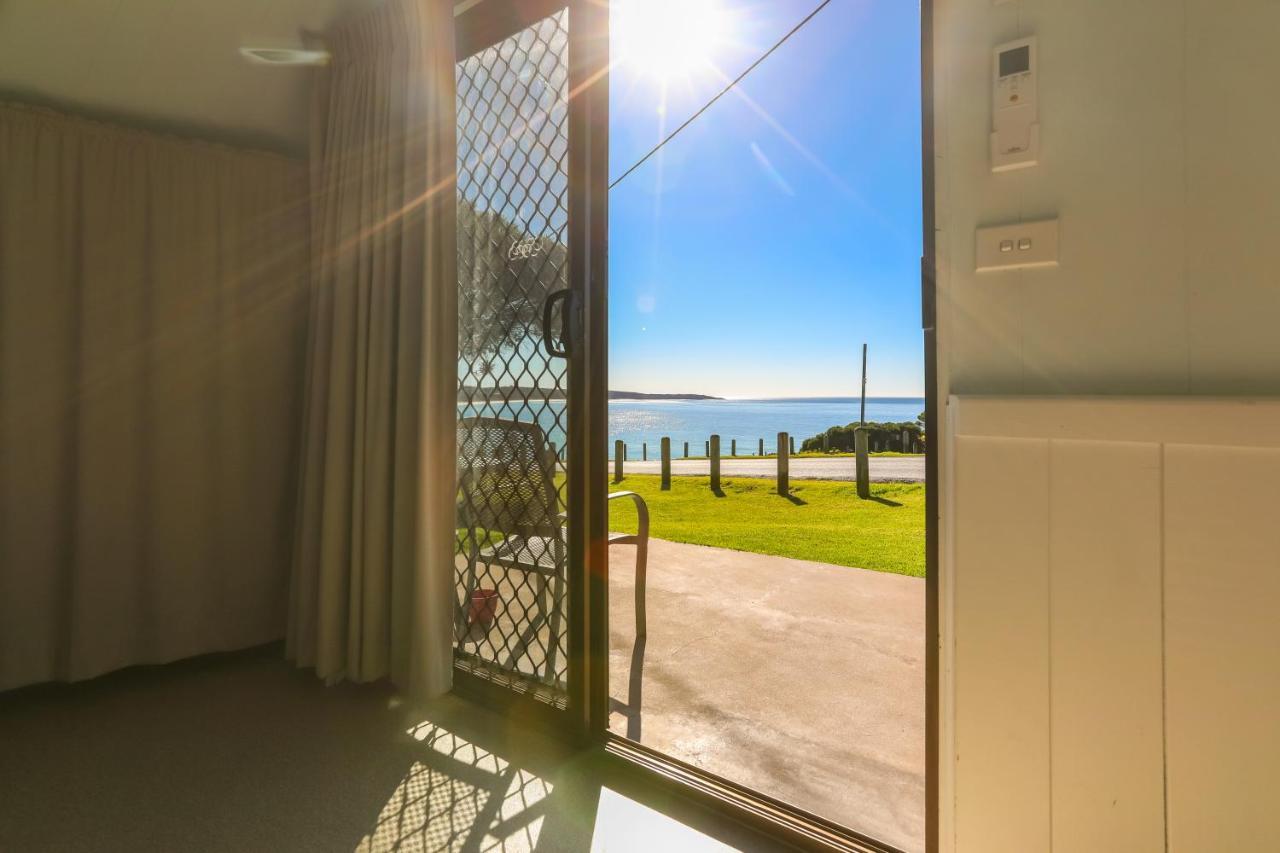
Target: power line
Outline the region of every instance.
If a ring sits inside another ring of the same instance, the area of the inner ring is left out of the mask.
[[[733,89],[759,65],[802,28],[831,2],[831,0],[823,0],[815,8],[704,105],[651,149],[608,185],[610,190],[627,177],[687,127],[724,95]]]

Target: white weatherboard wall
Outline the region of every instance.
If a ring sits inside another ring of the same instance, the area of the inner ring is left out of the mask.
[[[951,719],[952,843],[960,851],[1239,851],[1280,849],[1280,809],[1274,808],[1274,780],[1280,757],[1277,717],[1280,690],[1280,401],[1159,399],[966,397],[949,401],[951,527],[945,589]]]
[[[1280,2],[1269,0],[934,0],[939,383],[952,433],[942,448],[942,686],[941,845],[955,851],[1128,850],[1216,851],[1280,849],[1280,808],[1271,807],[1280,758],[1280,414],[1280,359],[1280,109],[1259,93],[1280,83]],[[991,48],[1027,34],[1038,36],[1041,164],[997,175],[989,169]],[[974,273],[974,231],[981,226],[1054,218],[1060,221],[1060,265],[1057,269]]]

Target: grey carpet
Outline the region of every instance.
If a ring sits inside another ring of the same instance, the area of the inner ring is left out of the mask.
[[[364,840],[367,849],[479,849],[486,834],[456,819],[494,799],[484,786],[501,780],[469,767],[440,748],[438,730],[421,742],[406,731],[422,719],[399,706],[385,686],[324,686],[310,674],[293,669],[273,650],[120,673],[87,684],[36,688],[0,696],[0,851],[352,851]],[[586,849],[590,836],[589,807],[567,809],[569,820],[541,820],[537,849]],[[501,722],[454,699],[437,705],[433,718],[454,717],[473,734],[500,735]],[[442,800],[456,815],[429,814],[414,803]],[[512,825],[509,848],[525,847],[529,834]],[[525,748],[536,739],[520,738]]]
[[[452,695],[417,710],[400,703],[391,688],[378,685],[328,687],[282,660],[278,647],[115,673],[83,684],[44,686],[0,694],[0,853],[151,851],[442,851],[580,853],[596,843],[615,851],[726,849],[712,839],[752,852],[777,849],[777,845],[651,785],[593,751],[579,752],[520,723],[519,711],[504,717]],[[617,802],[628,803],[620,818],[605,818],[604,800],[617,815]]]

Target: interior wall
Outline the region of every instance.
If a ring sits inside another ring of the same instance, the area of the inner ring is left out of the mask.
[[[951,543],[953,849],[967,851],[1247,851],[1280,849],[1280,818],[1270,793],[1280,756],[1274,710],[1280,698],[1280,655],[1276,654],[1274,603],[1280,596],[1280,530],[1273,521],[1280,504],[1280,401],[1197,398],[955,397],[950,412],[954,533]]]
[[[938,276],[939,400],[998,394],[1051,421],[1054,402],[1085,395],[1267,397],[1280,394],[1280,194],[1280,113],[1259,93],[1280,76],[1280,5],[1268,0],[934,0],[935,134]],[[1203,448],[1187,456],[1141,419],[1100,424],[1087,446],[997,429],[942,446],[942,843],[945,850],[1261,849],[1278,845],[1280,829],[1257,808],[1266,786],[1238,770],[1256,756],[1276,758],[1276,738],[1242,704],[1209,702],[1184,716],[1182,767],[1199,776],[1195,796],[1179,790],[1174,755],[1151,761],[1151,733],[1167,736],[1165,702],[1130,694],[1150,686],[1152,651],[1163,659],[1170,647],[1150,634],[1166,627],[1170,567],[1203,579],[1185,616],[1194,630],[1180,650],[1194,659],[1200,638],[1241,637],[1240,650],[1253,650],[1269,636],[1265,614],[1246,605],[1252,592],[1264,594],[1280,566],[1263,517],[1280,509],[1264,483],[1274,474],[1273,440],[1258,421],[1240,449]],[[1041,164],[1001,175],[990,172],[991,48],[1027,34],[1038,36]],[[976,274],[975,228],[1051,217],[1060,218],[1059,268]],[[1211,695],[1225,683],[1249,685],[1255,702],[1277,682],[1263,657],[1179,684],[1184,696]],[[976,684],[998,700],[983,710],[999,715],[986,741],[965,740],[959,725]],[[1189,477],[1216,497],[1167,498],[1170,478]],[[1167,531],[1178,513],[1213,521],[1191,538]],[[1154,671],[1163,692],[1175,677],[1164,662]],[[1062,717],[1089,708],[1089,692],[1102,702],[1092,715]],[[1108,642],[1089,651],[1090,630]],[[1061,705],[1073,696],[1086,697],[1072,710]],[[1223,733],[1241,735],[1221,751]]]
[[[937,138],[941,342],[952,394],[1280,394],[1280,244],[1273,232],[1280,220],[1280,114],[1260,92],[1280,77],[1280,5],[1270,0],[1016,0],[995,5],[991,0],[936,0]],[[1041,165],[996,175],[989,170],[991,48],[1002,42],[1033,34],[1038,37]],[[1061,219],[1060,268],[974,274],[975,227],[1052,217]]]

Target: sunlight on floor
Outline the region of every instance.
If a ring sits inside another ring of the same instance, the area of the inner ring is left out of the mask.
[[[652,809],[607,788],[601,788],[591,849],[592,853],[648,853],[655,850],[688,851],[695,853],[716,853],[735,850]]]
[[[356,848],[360,853],[395,850],[422,851],[450,851],[462,848],[507,853],[535,850],[545,815],[545,800],[554,789],[550,783],[434,724],[425,723],[411,728],[407,733],[430,749],[420,762],[416,760],[379,814],[375,827]]]
[[[588,840],[592,853],[625,853],[657,850],[726,851],[734,849],[686,826],[676,820],[605,787],[587,786],[585,797],[569,793],[570,785],[553,797],[554,785],[543,777],[473,743],[436,723],[424,722],[410,727],[406,733],[423,748],[380,811],[376,824],[355,848],[360,853],[380,853],[384,851],[419,851],[423,853],[468,850],[484,853],[514,853],[542,849],[587,850]],[[566,834],[566,822],[581,830]]]

